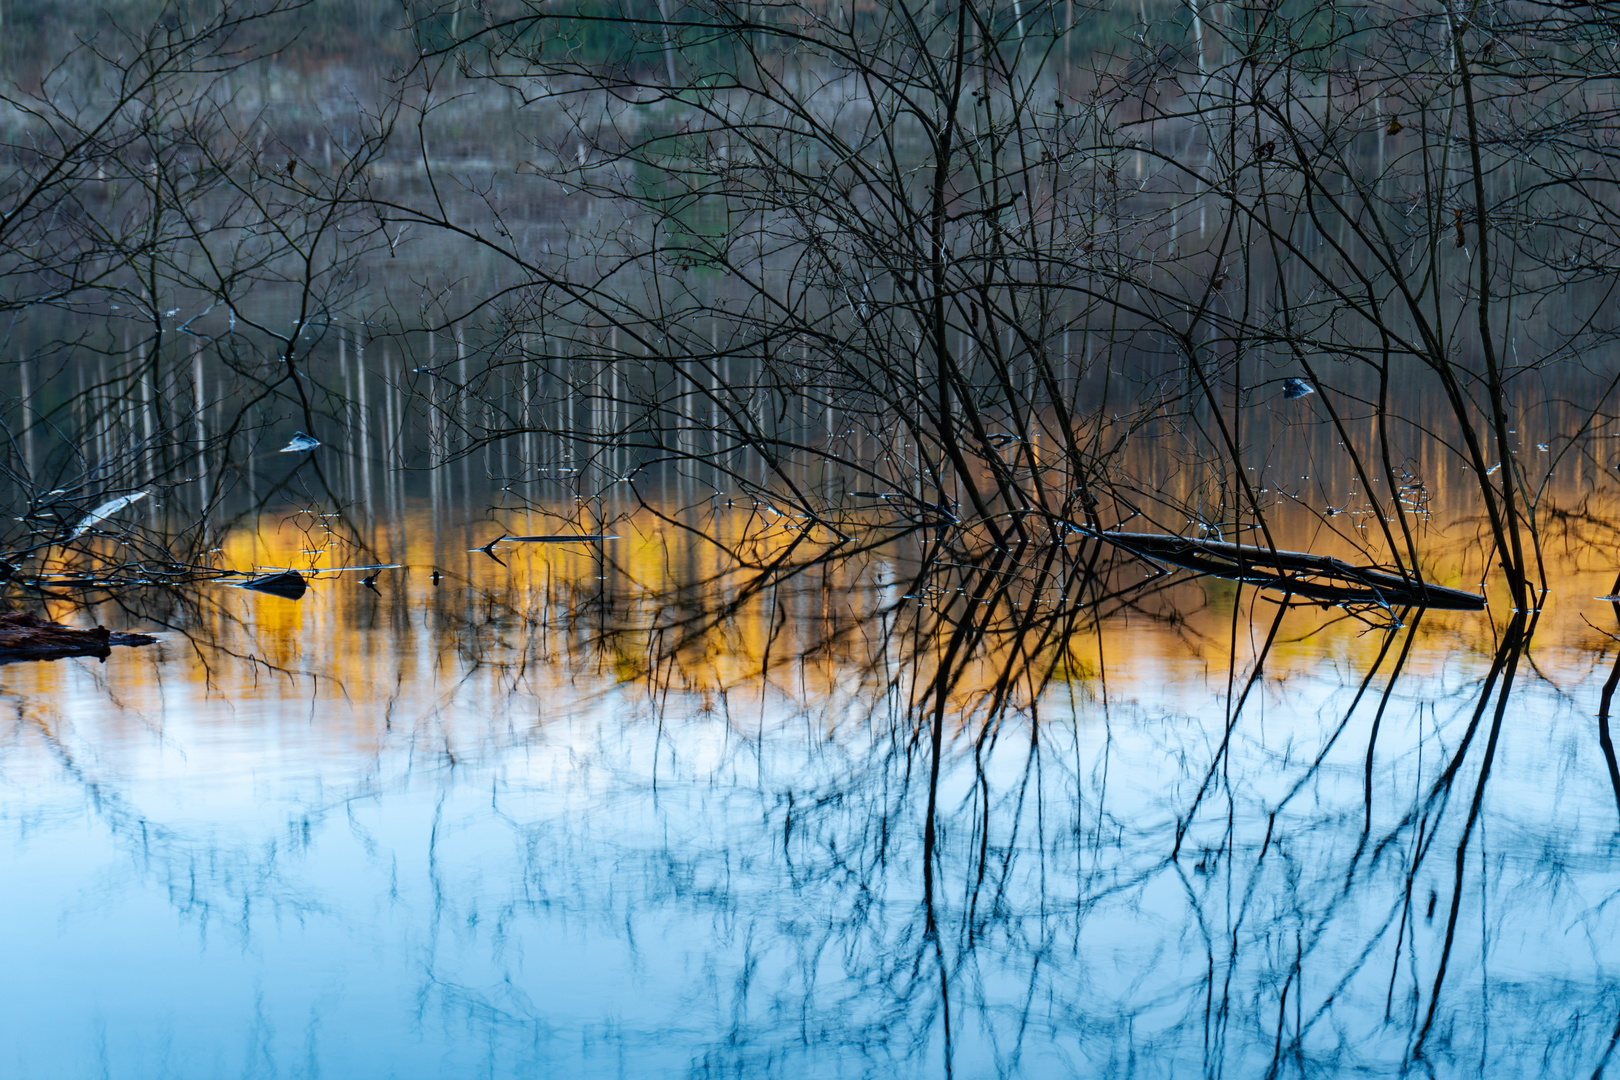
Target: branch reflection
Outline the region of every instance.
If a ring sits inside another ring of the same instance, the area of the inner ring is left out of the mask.
[[[709,512],[680,532],[643,510],[615,519],[610,542],[512,545],[496,563],[454,530],[411,524],[410,572],[380,591],[321,576],[301,602],[229,589],[124,596],[132,611],[177,630],[151,654],[5,670],[7,856],[51,913],[12,900],[13,921],[69,972],[101,949],[100,980],[138,980],[148,961],[118,927],[140,927],[172,981],[108,1018],[97,1054],[114,1071],[164,1054],[159,1021],[213,980],[261,988],[252,1000],[226,993],[207,1035],[187,1035],[182,1073],[204,1060],[260,1060],[259,1075],[294,1074],[293,1060],[341,1073],[385,1043],[384,1065],[432,1058],[448,1067],[699,1074],[1091,1075],[1494,1074],[1516,1063],[1563,1075],[1605,1067],[1620,996],[1609,970],[1616,825],[1611,670],[1598,703],[1598,755],[1578,703],[1541,674],[1571,669],[1564,637],[1529,670],[1540,615],[1399,611],[1358,619],[1234,582],[1152,573],[1094,539],[963,552],[927,532],[867,550],[747,530],[744,513]],[[3,1002],[68,1040],[84,1012],[49,1014],[65,987]],[[236,562],[285,560],[304,534],[266,521]],[[360,1047],[348,1033],[366,1016],[377,1041]]]

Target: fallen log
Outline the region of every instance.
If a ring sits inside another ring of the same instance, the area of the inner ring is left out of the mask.
[[[138,646],[154,643],[157,639],[149,635],[110,631],[100,626],[89,629],[74,628],[50,622],[28,612],[0,612],[0,664],[25,660],[51,660],[70,657],[91,656],[105,659],[113,646]]]
[[[1353,566],[1337,558],[1213,540],[1079,528],[1080,534],[1105,541],[1143,559],[1285,592],[1322,603],[1364,603],[1385,607],[1408,606],[1456,610],[1480,610],[1486,606],[1483,596],[1430,583],[1379,568]]]
[[[281,572],[265,575],[250,577],[237,584],[242,588],[266,593],[293,600],[299,599],[307,591],[307,580],[297,571],[287,570]]]

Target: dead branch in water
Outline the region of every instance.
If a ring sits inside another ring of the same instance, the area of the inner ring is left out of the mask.
[[[108,657],[111,646],[136,646],[154,643],[156,639],[148,635],[110,631],[100,626],[88,629],[70,627],[50,622],[28,612],[0,613],[0,664],[24,660],[47,660],[81,656]]]
[[[1300,597],[1331,603],[1369,603],[1384,607],[1413,606],[1458,610],[1481,610],[1486,605],[1482,596],[1369,567],[1357,567],[1333,557],[1218,541],[1164,535],[1081,529],[1083,535],[1103,540],[1144,559],[1286,592]]]

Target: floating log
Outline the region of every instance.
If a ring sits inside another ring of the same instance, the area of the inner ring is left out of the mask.
[[[299,572],[291,570],[249,578],[239,583],[239,587],[267,593],[289,599],[298,600],[307,590],[307,581]]]
[[[89,629],[74,628],[50,622],[28,612],[0,612],[0,664],[26,660],[49,660],[81,656],[108,657],[112,646],[138,646],[154,643],[157,639],[145,634],[114,632],[100,626]]]
[[[1410,606],[1455,610],[1482,610],[1486,599],[1476,594],[1429,583],[1382,569],[1354,566],[1332,557],[1203,539],[1081,528],[1081,534],[1103,540],[1144,559],[1293,594],[1298,597],[1328,603],[1364,603],[1387,607]]]

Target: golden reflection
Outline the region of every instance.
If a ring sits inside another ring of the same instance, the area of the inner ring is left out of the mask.
[[[1247,673],[1267,636],[1278,597],[1233,582],[1178,573],[1158,580],[1144,563],[1104,551],[1102,585],[1084,590],[1072,586],[1087,551],[1080,539],[1044,573],[1033,554],[996,571],[998,588],[982,591],[984,569],[957,563],[919,577],[927,539],[916,536],[861,555],[827,558],[830,535],[743,505],[693,511],[655,504],[625,511],[602,543],[500,543],[490,556],[478,549],[502,532],[495,523],[450,528],[425,504],[412,504],[401,522],[343,532],[309,513],[268,514],[222,538],[222,565],[244,570],[287,566],[311,575],[311,591],[296,601],[217,584],[197,584],[165,606],[101,604],[92,618],[117,627],[167,630],[159,651],[118,650],[104,669],[91,660],[11,666],[3,677],[17,691],[54,701],[88,676],[134,711],[161,712],[163,695],[223,696],[247,713],[270,707],[330,713],[365,731],[475,702],[474,716],[521,714],[532,722],[632,692],[670,709],[684,693],[694,710],[755,711],[768,697],[800,703],[915,704],[934,676],[952,630],[969,624],[972,638],[954,656],[948,701],[964,722],[992,704],[1025,705],[1039,694],[1132,697],[1176,684],[1221,693],[1231,672]],[[1607,645],[1615,611],[1597,598],[1614,591],[1613,507],[1587,498],[1576,512],[1552,516],[1543,541],[1550,592],[1532,650],[1541,671],[1579,678]],[[1279,622],[1264,665],[1273,678],[1343,669],[1347,681],[1366,670],[1385,638],[1370,622],[1334,608],[1300,606]],[[1419,620],[1408,671],[1437,673],[1463,653],[1489,655],[1506,604],[1495,591],[1491,612],[1425,612]],[[1467,521],[1442,531],[1430,522],[1422,533],[1427,570],[1440,584],[1477,589],[1482,547]],[[1354,558],[1355,541],[1307,514],[1281,514],[1272,527],[1279,546]],[[406,564],[379,574],[375,592],[339,567],[377,561]],[[50,617],[84,623],[91,615],[53,599]]]

